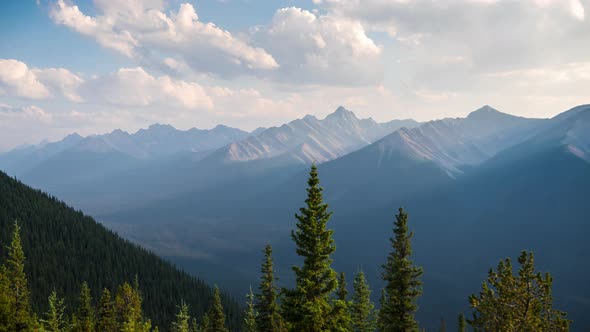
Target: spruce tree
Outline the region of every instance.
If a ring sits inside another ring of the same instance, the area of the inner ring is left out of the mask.
[[[518,259],[520,266],[518,274],[514,275],[510,258],[508,258],[498,264],[497,271],[490,269],[487,281],[483,283],[482,290],[479,295],[471,295],[469,299],[470,304],[473,309],[473,319],[468,321],[476,330],[495,331],[569,331],[570,321],[566,318],[566,314],[553,308],[551,291],[553,278],[547,273],[543,275],[535,271],[534,264],[534,256],[532,252],[522,251]]]
[[[177,308],[179,308],[179,312],[177,314],[175,319],[172,324],[171,331],[174,332],[190,332],[189,327],[190,316],[189,315],[189,309],[187,304],[182,299],[180,306]]]
[[[11,317],[10,314],[10,282],[8,276],[8,272],[3,264],[0,268],[0,332],[8,332]]]
[[[354,291],[351,309],[351,316],[353,324],[353,332],[372,332],[377,328],[374,305],[371,301],[370,297],[371,295],[371,291],[367,283],[363,272],[361,271],[356,274],[353,285]]]
[[[77,317],[78,323],[77,321],[76,332],[93,332],[95,325],[94,308],[92,304],[92,299],[89,286],[88,285],[85,281],[81,287]]]
[[[439,327],[439,332],[446,332],[446,323],[444,319],[445,318],[441,318],[440,329]]]
[[[421,267],[414,266],[410,258],[412,254],[411,239],[413,235],[408,228],[408,216],[400,207],[394,226],[394,236],[391,240],[392,251],[388,256],[386,264],[384,266],[383,278],[386,283],[386,299],[381,311],[381,316],[382,332],[405,332],[418,330],[418,325],[415,319],[414,315],[417,310],[416,300],[422,293],[421,282],[420,278],[424,272]]]
[[[208,313],[208,332],[229,332],[225,325],[225,315],[223,311],[223,307],[221,302],[221,298],[219,288],[215,286],[213,297],[213,301]]]
[[[131,287],[130,283],[125,283],[119,287],[115,299],[115,310],[117,319],[117,323],[120,329],[138,332],[150,330],[151,322],[148,320],[144,320],[142,313],[142,300],[137,281],[134,282],[135,286]]]
[[[191,320],[190,331],[193,332],[202,332],[200,327],[199,326],[197,322],[197,319],[193,317]]]
[[[248,300],[247,306],[244,317],[244,321],[243,332],[256,332],[261,331],[257,327],[256,321],[258,314],[255,309],[254,302],[254,295],[250,287],[250,292],[247,296]]]
[[[28,330],[31,317],[30,316],[31,311],[29,301],[29,294],[26,275],[24,270],[25,260],[25,256],[22,247],[20,235],[20,225],[15,220],[13,234],[11,243],[8,248],[7,271],[7,275],[9,283],[9,326],[8,330],[18,332]]]
[[[276,285],[277,278],[275,278],[272,256],[272,248],[270,244],[267,244],[264,249],[264,258],[261,269],[261,277],[260,284],[258,288],[259,292],[255,297],[256,301],[255,306],[257,313],[256,323],[257,327],[260,332],[276,332],[280,331],[281,318],[277,302],[278,294],[278,288]]]
[[[458,316],[458,332],[466,332],[467,330],[467,323],[465,317],[463,313],[460,313]]]
[[[210,330],[210,322],[208,313],[205,313],[202,318],[202,322],[201,331],[204,332],[209,332]]]
[[[45,319],[41,320],[45,331],[50,332],[63,332],[67,331],[67,323],[65,319],[64,311],[65,311],[64,299],[58,298],[56,290],[53,290],[48,299],[49,308],[45,315]]]
[[[378,331],[385,331],[384,320],[385,322],[384,315],[385,311],[384,309],[387,299],[386,291],[385,289],[381,289],[381,294],[379,300],[379,307],[380,307],[378,311],[377,323]]]
[[[291,234],[296,246],[296,253],[303,258],[303,266],[293,266],[296,284],[295,289],[285,291],[283,311],[290,330],[297,331],[317,332],[329,330],[333,325],[331,296],[337,287],[336,273],[331,267],[332,260],[330,257],[334,252],[336,248],[332,237],[333,231],[326,227],[332,213],[328,211],[328,205],[323,202],[322,189],[319,185],[317,166],[312,165],[308,182],[306,206],[300,209],[300,214],[295,215],[297,220],[296,229]]]
[[[102,293],[97,310],[97,320],[96,331],[105,332],[116,332],[117,328],[115,317],[114,305],[112,301],[111,294],[109,290],[105,288]]]
[[[336,298],[333,302],[333,311],[332,315],[334,318],[332,321],[333,327],[330,329],[333,331],[338,331],[345,332],[352,331],[352,321],[350,311],[351,303],[347,300],[348,292],[346,283],[345,274],[341,272],[338,279],[338,287],[336,291]]]

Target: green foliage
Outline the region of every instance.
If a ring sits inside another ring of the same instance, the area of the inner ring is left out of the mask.
[[[94,316],[95,309],[92,303],[92,298],[90,289],[85,281],[81,287],[80,295],[77,314],[77,323],[75,327],[74,331],[79,332],[93,332],[95,327],[95,314]]]
[[[417,310],[416,300],[422,293],[421,282],[420,278],[424,272],[421,267],[414,266],[410,258],[412,253],[411,244],[411,239],[413,235],[408,228],[408,215],[400,208],[394,224],[394,236],[391,240],[392,251],[388,256],[386,264],[384,266],[383,278],[386,283],[386,298],[381,308],[380,323],[382,332],[405,332],[418,330],[418,324],[413,316]]]
[[[102,332],[116,332],[117,327],[115,317],[114,303],[113,303],[110,291],[108,289],[104,289],[100,298],[99,304],[97,310],[97,326],[96,330]]]
[[[208,327],[207,332],[229,332],[225,325],[225,316],[223,310],[219,288],[215,285],[212,304],[208,312]]]
[[[137,274],[141,283],[141,293],[147,300],[144,304],[143,310],[156,326],[169,327],[174,318],[179,297],[183,297],[196,317],[200,317],[206,312],[211,300],[212,288],[202,281],[178,270],[172,265],[146,250],[121,238],[79,211],[75,211],[64,203],[37,190],[32,189],[0,171],[0,261],[6,262],[8,249],[6,245],[10,243],[15,219],[19,220],[19,225],[22,229],[22,248],[26,254],[27,259],[24,265],[30,291],[32,311],[40,313],[45,311],[47,296],[54,289],[65,298],[66,310],[68,315],[75,313],[80,292],[79,285],[86,281],[91,291],[91,296],[96,299],[100,297],[103,289],[107,288],[114,294],[116,287],[127,281],[133,281]],[[238,304],[227,297],[223,296],[225,312],[230,329],[240,329],[242,322],[242,310]],[[28,310],[22,309],[23,318]]]
[[[445,318],[441,318],[440,329],[439,327],[439,332],[446,332],[446,323],[444,319]]]
[[[465,317],[463,313],[460,313],[458,316],[458,332],[466,332],[467,330],[467,323]]]
[[[270,244],[266,244],[264,251],[264,258],[261,269],[261,277],[260,284],[258,288],[259,292],[255,297],[255,309],[257,313],[256,321],[257,327],[260,332],[277,332],[281,330],[281,323],[282,319],[280,315],[280,309],[277,303],[278,293],[278,288],[276,284],[277,280],[274,275],[274,272],[272,256],[272,248]]]
[[[333,301],[332,322],[333,325],[331,329],[333,331],[340,331],[344,332],[348,331],[352,331],[352,320],[350,311],[351,303],[347,300],[348,293],[345,276],[343,272],[339,274],[338,283],[338,287],[336,291],[336,299]]]
[[[172,323],[171,332],[190,332],[190,328],[189,324],[190,318],[188,307],[188,305],[183,301],[181,301],[181,305],[179,306],[179,310],[177,314],[176,313],[176,318],[174,322]]]
[[[254,295],[250,287],[250,291],[247,296],[248,300],[244,320],[243,332],[259,332],[256,321],[258,314],[255,309],[254,300]]]
[[[499,263],[496,271],[489,270],[487,282],[483,282],[482,291],[477,295],[472,295],[468,298],[473,311],[473,319],[468,321],[476,330],[491,331],[568,331],[570,322],[566,318],[566,314],[553,308],[551,291],[552,285],[552,278],[548,272],[544,275],[535,271],[534,264],[534,256],[532,252],[522,251],[518,259],[520,266],[518,274],[514,276],[511,261],[508,257]]]
[[[354,291],[351,309],[351,316],[353,324],[353,332],[372,332],[377,328],[374,304],[370,300],[371,291],[366,281],[364,273],[361,271],[356,274],[353,285]]]
[[[5,266],[3,264],[0,268],[0,332],[5,332],[9,331],[9,326],[11,317],[10,314],[10,281],[8,277],[8,272]]]
[[[303,265],[292,267],[295,273],[296,285],[295,289],[285,291],[285,296],[283,308],[284,317],[287,321],[289,329],[293,331],[301,331],[316,332],[329,330],[333,325],[331,296],[337,286],[336,273],[331,267],[332,260],[330,256],[334,253],[336,248],[332,237],[333,231],[327,228],[327,223],[333,213],[327,211],[328,205],[323,202],[322,189],[319,185],[319,180],[316,166],[312,165],[308,182],[306,207],[300,209],[300,214],[294,215],[298,221],[296,225],[297,229],[291,233],[296,246],[296,253],[303,258]]]
[[[6,264],[6,270],[9,283],[8,292],[8,313],[10,317],[8,324],[8,330],[13,331],[24,331],[29,328],[30,318],[29,290],[28,289],[27,277],[25,273],[25,257],[21,242],[20,231],[20,225],[15,220],[12,236],[12,240],[8,250],[8,258]]]
[[[49,308],[45,315],[45,318],[41,321],[43,327],[45,331],[50,332],[64,332],[69,331],[69,327],[65,317],[65,307],[63,298],[58,298],[57,291],[53,290],[48,298]]]

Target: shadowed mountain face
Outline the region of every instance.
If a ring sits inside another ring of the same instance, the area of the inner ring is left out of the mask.
[[[381,265],[385,260],[395,212],[400,205],[410,213],[410,226],[415,231],[414,244],[416,262],[425,268],[425,290],[418,319],[429,330],[437,328],[441,315],[449,322],[460,311],[467,311],[467,295],[478,292],[489,268],[506,256],[514,257],[523,249],[535,250],[538,268],[555,276],[555,297],[559,308],[569,311],[574,321],[573,331],[582,331],[590,326],[590,321],[584,315],[590,308],[590,291],[582,279],[590,273],[590,265],[585,261],[573,262],[566,257],[586,257],[590,249],[582,237],[589,232],[590,205],[585,203],[590,194],[590,106],[583,105],[550,119],[526,119],[505,114],[486,106],[464,118],[437,120],[415,126],[410,123],[378,124],[371,120],[361,120],[342,108],[323,120],[307,117],[230,143],[202,157],[181,156],[126,173],[117,171],[100,183],[89,181],[86,186],[70,186],[65,198],[80,202],[77,206],[95,211],[100,220],[134,241],[144,244],[186,268],[241,295],[248,285],[256,282],[261,249],[267,241],[275,247],[277,266],[283,285],[292,282],[290,266],[297,262],[289,235],[295,223],[293,215],[303,203],[309,162],[317,160],[326,199],[335,213],[330,224],[334,228],[337,247],[335,267],[350,276],[362,266],[371,282],[375,294],[379,294]],[[130,197],[137,199],[133,204],[121,204]]]

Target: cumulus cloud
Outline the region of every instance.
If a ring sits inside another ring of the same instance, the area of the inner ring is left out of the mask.
[[[475,68],[483,70],[502,70],[527,66],[535,67],[547,63],[581,61],[590,51],[590,44],[586,41],[590,33],[590,23],[586,20],[585,9],[589,4],[578,0],[531,0],[515,1],[493,0],[460,0],[442,1],[420,0],[315,0],[317,4],[326,8],[331,15],[347,17],[361,21],[367,29],[385,31],[402,44],[397,50],[397,57],[403,57],[404,46],[409,52],[421,52],[435,57],[461,56],[471,61]]]
[[[83,81],[80,77],[63,68],[49,68],[45,69],[33,68],[29,68],[25,63],[12,59],[0,59],[0,93],[15,96],[36,99],[42,99],[54,97],[56,95],[62,95],[72,101],[79,101],[82,99],[74,92]]]
[[[45,99],[64,98],[69,101],[80,102],[105,103],[123,106],[150,106],[155,105],[175,107],[190,109],[213,109],[213,101],[204,87],[194,82],[175,79],[167,75],[153,76],[140,67],[130,68],[123,68],[114,73],[98,76],[85,80],[63,68],[29,68],[25,63],[10,59],[0,59],[0,92],[5,95],[33,99]]]
[[[161,1],[111,1],[103,0],[95,1],[95,5],[101,14],[93,17],[85,14],[76,5],[67,3],[63,0],[58,0],[49,14],[55,23],[64,25],[82,34],[96,39],[99,44],[132,58],[143,61],[161,62],[161,54],[173,55],[181,59],[197,71],[226,76],[234,75],[244,71],[271,70],[279,66],[273,57],[263,49],[251,45],[214,24],[201,21],[194,7],[187,3],[181,4],[177,11],[166,14]]]
[[[278,81],[300,83],[326,83],[338,85],[357,85],[378,83],[382,78],[381,47],[368,37],[363,27],[358,21],[345,18],[319,14],[295,7],[279,9],[274,15],[269,25],[257,27],[253,34],[253,38],[270,51],[280,64],[281,68],[272,74]]]
[[[34,72],[29,69],[27,65],[19,61],[11,59],[0,59],[0,94],[6,94],[35,99],[47,98],[51,95],[48,89],[44,84],[40,82]]]
[[[154,105],[178,107],[193,109],[197,108],[206,109],[211,109],[213,106],[213,102],[202,86],[196,83],[187,81],[173,79],[168,76],[161,76],[157,77],[153,76],[140,67],[134,68],[123,68],[114,73],[89,80],[82,88],[83,94],[95,100],[117,105],[128,106],[147,106]]]

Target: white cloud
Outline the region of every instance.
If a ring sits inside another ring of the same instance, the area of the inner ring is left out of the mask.
[[[181,4],[178,11],[166,14],[160,1],[111,1],[101,0],[94,3],[101,14],[94,17],[83,14],[76,5],[71,5],[62,0],[58,0],[49,15],[56,23],[64,25],[80,33],[94,38],[104,47],[115,50],[129,57],[142,61],[160,63],[162,53],[179,57],[197,71],[230,76],[246,71],[269,70],[276,69],[278,65],[274,58],[263,49],[251,46],[245,41],[213,24],[200,21],[196,11],[192,5],[187,3]]]
[[[63,68],[49,68],[45,69],[33,68],[29,68],[25,63],[12,59],[0,59],[0,90],[3,94],[34,99],[44,99],[53,97],[57,95],[62,95],[72,101],[81,101],[81,97],[76,94],[75,90],[83,81],[80,77]]]
[[[95,78],[87,82],[82,89],[84,95],[98,102],[104,102],[115,105],[128,106],[148,106],[155,105],[188,108],[189,109],[209,109],[213,108],[213,101],[207,94],[204,88],[197,83],[180,80],[175,80],[168,76],[162,76],[156,77],[149,74],[141,67],[134,68],[125,68],[121,69],[115,73]]]
[[[27,65],[19,61],[11,59],[0,59],[0,94],[6,94],[35,99],[46,98],[50,96],[50,93],[46,86],[40,82],[34,72],[29,69]]]
[[[54,95],[56,94],[60,94],[70,101],[79,102],[83,100],[77,93],[78,87],[84,82],[83,79],[64,68],[54,68],[42,69],[34,68],[32,71],[51,91],[55,91]]]
[[[292,7],[278,10],[269,25],[257,27],[253,34],[253,38],[271,52],[281,65],[278,71],[271,73],[276,80],[294,83],[325,83],[337,85],[351,85],[372,84],[380,82],[382,78],[381,55],[383,49],[367,36],[363,26],[357,21],[345,18],[326,15],[322,15],[299,8]]]
[[[590,3],[579,0],[529,0],[517,1],[495,0],[459,0],[441,1],[419,0],[314,0],[321,6],[327,9],[330,15],[360,20],[367,29],[388,32],[394,39],[404,43],[398,49],[398,57],[404,56],[403,51],[428,53],[432,58],[450,56],[462,56],[471,60],[475,67],[484,71],[542,65],[585,60],[590,51],[590,45],[587,41],[590,34],[590,23],[585,16],[585,9]]]

